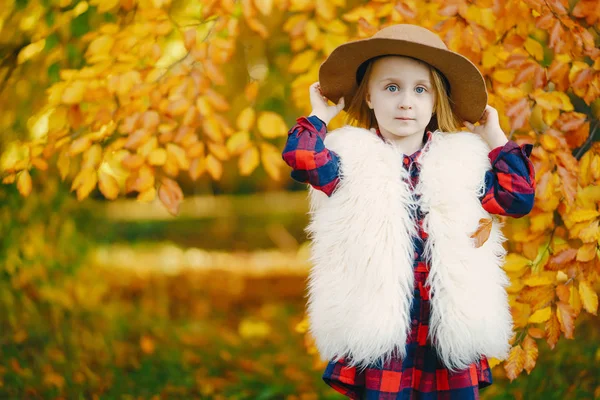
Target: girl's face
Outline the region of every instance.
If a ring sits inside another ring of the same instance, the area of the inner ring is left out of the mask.
[[[375,60],[372,69],[368,85],[368,92],[366,98],[369,108],[373,109],[380,131],[384,137],[390,138],[417,135],[422,135],[431,119],[434,107],[434,93],[431,81],[429,67],[425,64],[411,58],[400,56],[389,56]]]

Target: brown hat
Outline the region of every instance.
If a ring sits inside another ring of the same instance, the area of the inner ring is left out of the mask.
[[[323,95],[335,103],[343,96],[345,100],[345,110],[347,111],[355,94],[361,79],[359,68],[364,62],[374,57],[386,55],[400,55],[412,57],[424,61],[439,70],[449,82],[449,94],[454,112],[464,120],[474,123],[482,117],[487,103],[487,93],[484,78],[474,64],[464,56],[449,50],[443,41],[433,32],[425,28],[411,24],[395,24],[382,29],[369,38],[350,42],[338,46],[320,66],[319,81]]]

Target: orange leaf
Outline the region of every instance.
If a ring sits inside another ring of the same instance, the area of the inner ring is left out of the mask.
[[[547,321],[545,326],[546,334],[546,338],[547,342],[551,349],[555,349],[554,348],[560,336],[560,324],[557,317],[557,313],[552,313],[551,318]]]
[[[545,335],[544,331],[541,329],[533,327],[530,327],[528,330],[528,335],[534,338],[538,339],[542,339]]]
[[[23,170],[19,175],[17,182],[17,188],[19,192],[22,196],[26,197],[31,193],[32,189],[32,180],[28,170]]]
[[[524,339],[522,343],[523,349],[525,354],[525,358],[524,367],[528,374],[532,371],[535,366],[538,356],[538,347],[536,342],[531,336],[527,335]]]
[[[560,301],[564,301],[564,302],[568,303],[571,295],[571,291],[570,291],[569,287],[566,286],[562,284],[556,286],[556,293]]]
[[[570,304],[560,301],[557,304],[557,316],[560,323],[560,329],[564,332],[565,338],[572,339],[574,338],[573,334],[574,326],[574,313],[573,309]]]
[[[569,248],[558,253],[553,255],[549,260],[548,265],[548,269],[553,270],[557,270],[563,267],[568,263],[574,260],[577,254],[577,250]]]
[[[525,356],[527,356],[519,344],[511,349],[509,354],[508,359],[504,366],[507,376],[511,381],[517,378],[522,371],[524,367],[525,363]]]
[[[482,246],[488,239],[490,235],[492,227],[492,219],[485,219],[481,218],[479,222],[479,226],[475,233],[470,237],[475,239],[475,247],[478,248]]]
[[[178,215],[180,205],[183,198],[183,193],[177,182],[169,178],[162,178],[162,184],[160,187],[158,192],[159,198],[168,211],[173,215]]]
[[[140,346],[143,352],[147,354],[152,354],[155,350],[155,344],[153,339],[145,335],[140,338]]]

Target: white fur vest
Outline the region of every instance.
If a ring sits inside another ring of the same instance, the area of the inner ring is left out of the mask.
[[[509,280],[502,268],[505,254],[500,222],[482,207],[479,198],[485,190],[485,174],[491,167],[488,155],[490,149],[480,136],[469,132],[434,133],[420,155],[420,178],[414,193],[421,194],[418,201],[410,188],[408,172],[402,166],[402,153],[392,142],[384,141],[371,131],[347,125],[326,134],[325,146],[340,156],[340,181],[331,197],[309,186],[310,220],[306,228],[311,247],[307,310],[310,330],[322,358],[332,360],[346,357],[349,366],[365,367],[378,360],[387,361],[393,353],[405,358],[407,336],[410,331],[410,314],[414,282],[414,237],[418,233],[411,211],[419,205],[424,213],[423,227],[428,234],[423,254],[430,270],[426,285],[430,285],[431,301],[430,338],[446,367],[457,371],[480,359],[481,355],[503,359],[507,358],[513,324],[506,291]],[[470,236],[477,230],[481,218],[493,218],[492,233],[483,246],[476,248]]]

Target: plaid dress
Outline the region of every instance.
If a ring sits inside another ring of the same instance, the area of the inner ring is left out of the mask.
[[[352,399],[479,399],[479,389],[492,385],[492,376],[488,361],[484,356],[464,370],[452,373],[442,363],[427,337],[430,317],[430,291],[425,284],[430,268],[421,256],[427,236],[422,227],[423,213],[418,209],[415,216],[417,222],[419,235],[414,241],[414,287],[411,311],[411,328],[406,345],[407,355],[404,359],[393,358],[384,365],[379,361],[360,371],[355,367],[348,367],[344,359],[329,362],[322,376],[323,381],[338,392]],[[528,214],[532,207],[535,189],[534,170],[529,157],[532,145],[519,146],[510,140],[506,145],[493,149],[489,155],[493,169],[486,174],[486,191],[481,199],[483,207],[490,213],[520,217]],[[292,168],[291,177],[300,182],[307,183],[331,196],[339,180],[339,156],[325,147],[323,142],[326,132],[326,125],[316,116],[298,118],[297,123],[288,133],[288,139],[282,157]],[[413,188],[418,182],[420,169],[419,158],[421,150],[409,156],[404,154],[403,165],[409,173]],[[424,145],[431,137],[431,131],[424,135]],[[383,138],[378,130],[378,136]]]

